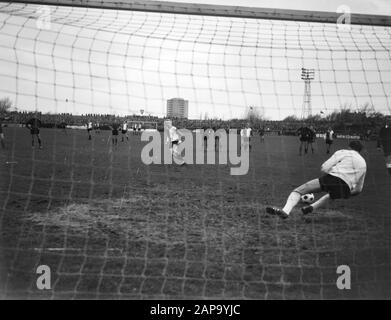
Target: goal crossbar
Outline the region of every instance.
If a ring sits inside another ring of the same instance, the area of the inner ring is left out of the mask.
[[[65,6],[95,8],[104,9],[127,10],[136,11],[194,15],[214,16],[244,18],[300,21],[326,23],[335,23],[341,14],[336,12],[310,11],[298,10],[234,6],[202,4],[154,1],[132,0],[104,0],[61,0],[17,0],[12,2],[47,5]],[[391,16],[350,13],[350,23],[360,25],[385,26],[391,26]],[[0,0],[0,2],[7,2],[9,1]]]

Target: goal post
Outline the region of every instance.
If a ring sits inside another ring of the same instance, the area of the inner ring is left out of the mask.
[[[341,14],[336,12],[312,11],[251,7],[237,6],[216,5],[196,3],[188,3],[169,1],[129,0],[107,0],[103,1],[95,0],[67,0],[63,1],[55,0],[16,0],[15,2],[48,5],[55,5],[103,9],[125,10],[162,13],[194,15],[215,16],[239,18],[302,21],[328,23],[336,23]],[[384,15],[377,15],[350,13],[350,24],[382,26],[391,26],[391,17]],[[0,0],[0,2],[6,2],[8,1]]]

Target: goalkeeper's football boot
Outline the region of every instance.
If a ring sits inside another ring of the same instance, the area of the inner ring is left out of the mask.
[[[306,206],[301,208],[302,213],[305,215],[309,214],[313,212],[313,208],[310,204],[310,206]]]
[[[276,215],[282,219],[285,219],[289,217],[289,216],[286,212],[279,208],[273,207],[266,207],[266,211],[267,213],[272,215]]]

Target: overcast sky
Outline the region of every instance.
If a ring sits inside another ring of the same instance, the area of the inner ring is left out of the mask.
[[[312,108],[314,114],[328,113],[345,105],[354,109],[367,103],[373,106],[375,110],[389,114],[391,109],[391,28],[366,26],[351,26],[350,30],[338,28],[336,24],[328,24],[286,21],[213,17],[62,7],[50,7],[50,29],[38,28],[37,19],[43,12],[39,6],[0,3],[0,95],[10,97],[19,109],[49,112],[137,114],[143,109],[145,114],[165,116],[167,98],[180,97],[189,100],[189,118],[224,118],[243,117],[250,105],[270,119],[281,119],[292,114],[301,117],[304,85],[300,77],[302,67],[315,69],[315,78],[312,83]],[[205,3],[273,7],[309,10],[335,11],[341,2],[332,0],[317,2],[316,7],[313,1],[215,1],[205,1]],[[352,5],[352,11],[379,14],[391,13],[388,1],[367,1],[355,0],[342,3]]]

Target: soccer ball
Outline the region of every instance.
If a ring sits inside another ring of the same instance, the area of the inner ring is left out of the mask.
[[[308,204],[313,202],[315,198],[314,195],[315,194],[309,193],[311,194],[306,194],[301,196],[301,201],[304,203],[308,203]]]

